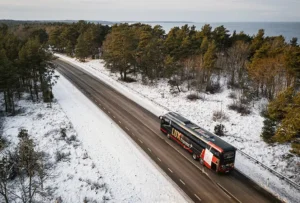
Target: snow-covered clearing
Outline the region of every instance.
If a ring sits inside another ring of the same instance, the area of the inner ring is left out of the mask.
[[[44,187],[50,187],[54,189],[54,193],[50,196],[39,200],[43,202],[51,202],[60,197],[63,203],[76,203],[82,202],[86,198],[91,202],[126,202],[130,203],[137,202],[187,202],[186,197],[177,186],[172,183],[166,175],[142,152],[118,126],[76,88],[71,83],[61,76],[54,88],[54,93],[56,100],[52,105],[52,108],[47,108],[47,104],[43,103],[33,103],[25,99],[18,101],[18,106],[22,108],[22,112],[15,116],[11,117],[5,117],[3,125],[3,136],[9,141],[9,145],[2,152],[14,149],[18,143],[18,133],[21,128],[27,129],[30,136],[35,142],[37,150],[46,152],[49,156],[49,162],[53,163],[55,167],[51,171],[51,178],[45,182]],[[67,154],[66,158],[60,161],[56,159],[57,152]],[[62,129],[66,129],[66,137],[62,137]]]
[[[56,54],[65,60],[73,63],[96,76],[145,108],[152,111],[155,115],[161,115],[170,109],[179,113],[190,119],[201,126],[212,132],[215,125],[220,123],[212,119],[214,112],[222,110],[229,119],[221,122],[225,126],[227,131],[226,136],[222,138],[236,147],[269,167],[294,181],[299,184],[300,182],[300,158],[289,153],[290,148],[290,144],[281,145],[275,144],[271,146],[265,143],[260,136],[263,123],[263,118],[260,113],[266,102],[262,100],[254,103],[249,116],[242,116],[234,111],[228,109],[227,106],[234,101],[228,96],[232,91],[226,88],[226,80],[221,84],[223,88],[223,92],[212,95],[206,95],[204,100],[191,101],[186,98],[190,92],[182,92],[176,95],[172,95],[167,80],[160,80],[155,86],[143,85],[141,81],[130,83],[125,83],[118,80],[119,75],[110,73],[107,69],[105,69],[101,60],[94,60],[84,63],[79,62],[76,60],[62,55]],[[236,168],[267,189],[278,195],[282,198],[291,202],[300,202],[300,192],[265,169],[249,160],[238,152],[236,159]]]
[[[107,200],[112,199],[111,188],[104,182],[102,173],[99,171],[98,167],[93,166],[94,161],[90,157],[88,153],[84,148],[78,138],[77,134],[74,129],[68,118],[57,102],[52,103],[52,108],[47,108],[46,103],[33,103],[27,100],[20,100],[17,105],[22,109],[22,113],[11,117],[6,117],[3,126],[3,135],[9,142],[9,146],[2,151],[3,152],[14,149],[17,145],[19,140],[18,137],[19,130],[23,128],[28,130],[30,137],[34,140],[37,150],[46,152],[49,156],[49,160],[46,160],[54,164],[54,168],[50,171],[51,178],[46,181],[44,186],[55,189],[52,195],[42,200],[44,202],[54,202],[54,199],[61,197],[62,201],[67,203],[78,202],[82,202],[86,196],[89,200]],[[63,160],[57,162],[56,155],[57,153],[61,153],[70,154]],[[66,129],[66,137],[62,138],[61,129]]]

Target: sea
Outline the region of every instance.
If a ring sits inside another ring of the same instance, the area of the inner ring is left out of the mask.
[[[300,42],[300,22],[224,22],[204,23],[182,22],[142,22],[149,24],[153,26],[158,24],[161,25],[166,32],[167,33],[169,32],[171,28],[176,27],[180,27],[186,24],[190,26],[195,25],[197,30],[201,29],[203,25],[207,24],[211,25],[213,29],[216,27],[223,25],[232,34],[234,30],[238,33],[241,31],[245,31],[243,32],[251,36],[256,35],[259,29],[264,29],[265,31],[265,36],[277,36],[282,35],[286,40],[288,42],[294,37],[298,38],[298,42]]]

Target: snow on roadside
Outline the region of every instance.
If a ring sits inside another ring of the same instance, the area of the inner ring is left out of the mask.
[[[57,84],[54,88],[54,94],[65,113],[69,118],[78,134],[78,138],[82,143],[83,148],[86,150],[96,167],[101,173],[105,182],[111,190],[113,202],[174,202],[186,202],[179,189],[169,181],[167,176],[162,173],[147,157],[134,143],[126,134],[123,130],[118,127],[113,121],[87,98],[65,78],[61,76]]]
[[[259,114],[266,101],[258,101],[253,104],[252,113],[248,116],[242,116],[235,112],[228,109],[227,107],[233,100],[229,98],[230,90],[226,89],[225,80],[223,86],[223,92],[213,95],[206,95],[204,100],[193,102],[186,99],[189,92],[183,92],[175,96],[170,94],[169,87],[166,80],[160,80],[156,86],[151,86],[143,85],[140,81],[132,83],[125,83],[118,80],[118,76],[109,72],[104,66],[101,60],[94,60],[84,63],[78,62],[77,60],[58,54],[61,58],[75,64],[89,72],[141,105],[145,108],[152,111],[156,115],[160,115],[170,109],[179,113],[190,119],[201,126],[213,132],[214,126],[219,123],[212,120],[212,116],[214,111],[222,109],[230,120],[221,122],[226,128],[228,136],[224,137],[224,139],[235,146],[271,168],[297,182],[300,183],[299,168],[300,158],[295,156],[290,156],[289,150],[290,144],[280,145],[275,144],[271,146],[262,141],[260,135],[263,124],[263,119]],[[240,170],[266,187],[272,185],[276,188],[269,188],[284,197],[288,195],[295,196],[300,200],[300,194],[296,191],[297,196],[294,189],[290,188],[288,184],[283,181],[277,181],[278,178],[271,174],[271,179],[264,177],[266,171],[259,166],[253,164],[242,156],[237,156],[237,162],[242,163],[236,166]],[[251,167],[253,173],[249,173],[249,167]]]
[[[42,199],[41,202],[52,202],[59,197],[65,203],[83,202],[85,197],[91,201],[96,200],[107,200],[112,199],[110,189],[103,180],[101,173],[98,168],[93,166],[93,162],[86,151],[82,146],[73,127],[68,118],[57,102],[52,103],[52,108],[47,108],[47,104],[43,103],[34,103],[25,99],[17,102],[17,106],[21,107],[21,112],[15,116],[6,117],[3,126],[3,135],[10,144],[1,152],[0,156],[10,150],[12,152],[19,142],[18,134],[20,129],[27,129],[30,136],[35,142],[37,150],[45,152],[49,157],[48,162],[53,164],[54,168],[50,171],[51,177],[44,184],[44,188],[50,187],[55,190],[52,195]],[[64,160],[59,161],[56,157],[57,153],[63,153],[67,155]],[[66,129],[66,138],[62,137],[61,129]]]

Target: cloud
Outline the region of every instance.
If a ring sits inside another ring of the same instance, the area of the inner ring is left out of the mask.
[[[300,21],[300,15],[298,11],[300,7],[300,0],[209,0],[120,0],[32,0],[1,0],[0,5],[0,18],[25,19],[80,19],[115,20],[176,20],[199,21],[271,21]]]

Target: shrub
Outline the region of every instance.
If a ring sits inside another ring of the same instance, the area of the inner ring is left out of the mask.
[[[28,135],[28,130],[24,129],[21,129],[18,135],[19,138],[26,138],[30,135]]]
[[[5,148],[6,145],[8,141],[3,137],[2,138],[0,134],[0,151]]]
[[[173,95],[173,93],[177,93],[181,92],[181,91],[180,87],[181,83],[179,80],[173,79],[174,80],[170,79],[168,82],[168,83],[170,86],[170,91]]]
[[[19,156],[17,150],[13,151],[9,151],[3,155],[0,159],[0,174],[7,178],[2,180],[2,181],[6,181],[13,180],[20,174],[19,168],[17,167],[19,163]]]
[[[89,158],[88,153],[86,152],[84,152],[83,157],[83,159],[85,159]]]
[[[224,136],[225,135],[224,131],[225,133],[225,126],[221,124],[217,124],[214,128],[214,133],[219,136]]]
[[[228,106],[229,109],[232,110],[233,110],[241,114],[242,115],[247,115],[251,113],[250,108],[246,105],[239,103],[233,102],[235,103],[233,103],[229,105]]]
[[[242,97],[241,99],[240,97],[240,103],[243,104],[247,105],[250,104],[251,101],[252,100],[246,97]]]
[[[149,83],[149,81],[147,77],[143,76],[142,77],[142,84],[144,85],[148,85]]]
[[[211,83],[213,84],[208,84],[206,88],[206,92],[210,92],[208,93],[213,94],[220,92],[221,91],[221,87],[219,83]]]
[[[126,79],[121,80],[127,83],[137,82],[136,81],[136,79],[132,78],[127,76]]]
[[[63,201],[61,197],[59,197],[55,199],[55,203],[63,203]]]
[[[272,120],[268,118],[266,118],[263,123],[264,123],[264,125],[262,131],[261,137],[267,142],[271,142],[272,141],[271,139],[275,134],[276,127],[276,123]]]
[[[230,92],[229,97],[229,98],[233,99],[237,99],[237,96],[235,92]]]
[[[300,140],[299,139],[292,142],[292,150],[290,150],[290,152],[295,154],[299,156],[300,156]]]
[[[265,118],[269,118],[268,109],[266,108],[262,108],[261,112],[260,110],[260,115]]]
[[[227,120],[225,121],[229,120],[229,119],[226,114],[222,111],[214,111],[213,116],[213,121],[219,121],[217,120],[222,121]]]
[[[56,162],[65,161],[69,160],[70,153],[66,153],[58,151],[57,151],[55,155],[56,159]]]
[[[64,138],[67,136],[66,133],[66,128],[61,128],[60,131],[61,137]]]
[[[232,82],[231,80],[227,82],[227,87],[230,89],[236,89],[240,88],[240,84],[239,84],[235,82]]]
[[[37,113],[37,118],[39,119],[43,118],[43,114],[39,113],[38,115]]]
[[[192,93],[188,95],[187,98],[188,99],[192,101],[198,100],[202,98],[197,94],[193,93]]]
[[[75,135],[71,135],[68,139],[68,141],[72,142],[77,140],[76,136]]]

